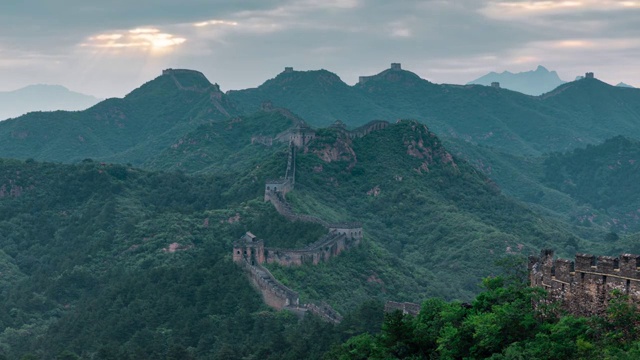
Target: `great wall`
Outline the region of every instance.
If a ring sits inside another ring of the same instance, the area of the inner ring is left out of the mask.
[[[562,308],[572,314],[584,316],[599,315],[604,314],[614,291],[629,297],[629,302],[640,303],[640,255],[623,254],[618,257],[602,256],[595,256],[587,254],[577,254],[574,261],[563,259],[554,259],[554,252],[550,250],[542,250],[540,256],[529,256],[529,274],[531,286],[544,288],[548,292],[549,300],[559,302]]]
[[[299,249],[286,249],[265,247],[264,241],[249,231],[233,244],[233,261],[243,268],[253,284],[261,293],[265,303],[274,309],[291,311],[301,316],[308,312],[313,313],[332,323],[339,323],[343,318],[325,302],[301,304],[298,293],[290,289],[278,281],[263,265],[275,263],[284,266],[316,265],[338,255],[342,252],[359,245],[363,236],[362,224],[354,222],[346,223],[330,223],[318,217],[295,213],[286,199],[286,194],[293,190],[295,184],[296,162],[296,153],[315,138],[315,131],[308,127],[303,121],[292,114],[288,114],[295,126],[273,138],[252,139],[252,142],[271,145],[275,141],[289,141],[287,166],[284,178],[265,181],[264,200],[270,202],[281,215],[292,221],[302,221],[320,224],[327,229],[327,234],[311,244]],[[389,123],[381,121],[375,121],[353,131],[348,131],[342,122],[338,121],[331,127],[351,138],[364,136],[372,131],[385,128]],[[282,111],[274,108],[269,102],[262,105],[264,111]]]

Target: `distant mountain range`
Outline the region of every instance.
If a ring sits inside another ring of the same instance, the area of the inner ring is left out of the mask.
[[[500,87],[520,92],[525,94],[537,96],[548,92],[565,83],[558,75],[555,71],[550,71],[542,66],[538,66],[536,70],[514,73],[507,71],[500,73],[492,72],[468,83],[469,84],[476,84],[489,86],[495,82],[499,83]]]
[[[239,115],[256,113],[267,100],[275,107],[288,109],[315,127],[325,127],[339,119],[352,128],[374,120],[415,119],[425,124],[445,141],[459,139],[471,144],[483,144],[516,155],[536,155],[552,151],[566,151],[622,134],[640,139],[640,91],[611,86],[596,79],[585,79],[564,84],[542,96],[534,97],[508,90],[476,85],[438,85],[422,79],[413,72],[391,67],[352,86],[347,85],[336,75],[326,70],[308,71],[285,71],[256,88],[223,93],[200,72],[188,70],[168,72],[136,89],[122,99],[108,99],[87,110],[78,112],[31,113],[12,120],[0,122],[0,157],[70,162],[89,158],[142,165],[199,126],[210,122],[231,119]]]
[[[47,111],[64,110],[73,111],[86,109],[98,103],[101,99],[80,93],[71,91],[63,86],[57,85],[47,85],[40,84],[36,85],[31,85],[14,91],[0,92],[0,120],[16,117],[34,111]]]

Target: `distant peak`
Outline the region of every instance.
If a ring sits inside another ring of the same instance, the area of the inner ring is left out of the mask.
[[[170,77],[174,81],[176,86],[181,90],[187,90],[201,92],[211,89],[218,92],[220,91],[219,84],[212,84],[203,73],[195,70],[185,69],[174,69],[170,68],[162,71],[162,77]]]
[[[358,85],[363,85],[367,83],[372,80],[385,80],[393,82],[404,81],[410,81],[427,80],[422,79],[416,74],[410,71],[403,70],[400,63],[391,63],[391,66],[378,74],[370,76],[360,76],[359,78]]]
[[[543,66],[542,65],[538,65],[537,69],[536,67],[536,72],[549,72],[548,69],[547,69]]]
[[[162,75],[176,75],[185,74],[196,75],[204,77],[206,80],[206,78],[203,73],[200,72],[195,70],[185,69],[177,69],[169,68],[162,71]]]
[[[623,82],[619,82],[621,83],[616,84],[616,87],[633,88],[635,87],[633,86],[632,86]]]

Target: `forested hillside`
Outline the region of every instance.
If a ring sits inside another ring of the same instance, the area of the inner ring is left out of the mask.
[[[340,327],[333,327],[309,316],[302,323],[292,314],[270,311],[236,265],[231,262],[231,243],[246,231],[260,229],[260,235],[276,246],[288,246],[291,237],[303,244],[315,241],[318,235],[317,225],[290,222],[278,215],[270,205],[234,194],[223,194],[234,179],[226,177],[194,177],[171,173],[150,173],[119,165],[107,165],[86,161],[79,165],[62,165],[4,160],[0,162],[0,266],[1,320],[0,355],[15,360],[30,353],[38,359],[52,359],[62,353],[96,359],[190,359],[232,359],[253,356],[272,359],[318,357],[334,342],[365,330],[375,331],[382,316],[381,305],[365,301],[351,308],[353,312]],[[301,337],[306,332],[312,337]]]
[[[414,317],[397,312],[386,315],[379,334],[364,334],[352,338],[326,355],[327,359],[501,359],[637,359],[640,355],[640,338],[636,329],[640,320],[640,313],[634,305],[629,304],[626,296],[618,294],[610,304],[604,317],[579,317],[563,314],[554,307],[541,301],[545,295],[541,289],[526,288],[526,284],[499,277],[485,279],[483,283],[485,290],[470,303],[445,302],[440,299],[430,299],[423,302],[419,316]]]
[[[150,157],[170,146],[176,138],[206,122],[228,118],[237,113],[235,107],[217,87],[209,82],[201,73],[191,71],[164,75],[145,84],[122,99],[108,99],[84,111],[72,112],[59,111],[53,112],[35,112],[13,119],[0,122],[0,157],[65,162],[76,162],[86,158],[95,158],[123,163],[141,164]]]
[[[569,258],[579,251],[607,255],[636,250],[639,203],[635,197],[640,113],[640,91],[611,87],[592,78],[569,83],[540,98],[482,86],[436,85],[404,70],[390,69],[350,87],[329,71],[285,72],[256,89],[223,93],[198,72],[172,69],[121,99],[110,99],[82,112],[33,113],[0,124],[0,157],[0,175],[0,354],[9,358],[160,359],[279,359],[320,358],[334,345],[365,332],[370,332],[334,349],[332,355],[398,356],[387,341],[389,320],[407,331],[434,331],[423,345],[443,356],[480,358],[495,354],[536,354],[537,349],[560,342],[538,338],[560,333],[573,340],[562,349],[591,351],[589,346],[613,346],[599,338],[563,334],[563,322],[597,328],[586,320],[534,320],[526,307],[529,292],[503,288],[488,280],[488,292],[476,299],[482,278],[502,272],[496,261],[523,257],[548,247]],[[263,201],[265,180],[282,177],[287,167],[292,132],[297,126],[331,124],[339,118],[352,127],[377,118],[393,120],[369,133],[351,133],[340,127],[318,128],[295,153],[295,188],[285,196],[295,212],[314,215],[331,222],[362,221],[365,238],[359,246],[315,266],[267,267],[279,281],[299,292],[301,302],[325,301],[346,317],[342,324],[333,327],[310,315],[301,321],[291,314],[268,309],[239,267],[231,262],[232,242],[249,230],[271,247],[302,247],[317,240],[325,230],[317,224],[289,222]],[[473,336],[485,325],[496,330],[495,319],[511,300],[518,302],[505,313],[518,312],[528,327],[523,338],[510,334],[498,345],[495,333]],[[431,297],[422,319],[389,318],[378,338],[384,300],[421,302]],[[621,133],[627,135],[576,151],[579,146],[599,142]],[[474,303],[458,313],[457,301]],[[452,326],[441,326],[442,318],[451,319]],[[460,333],[458,346],[450,342]],[[433,344],[451,343],[451,348]]]
[[[394,121],[400,118],[413,118],[428,125],[441,138],[456,138],[476,144],[488,145],[509,153],[536,155],[552,151],[565,151],[591,143],[597,143],[611,137],[623,134],[640,138],[640,90],[610,86],[596,79],[585,79],[565,84],[544,96],[534,97],[508,90],[478,85],[438,85],[423,79],[410,71],[395,69],[388,69],[351,87],[342,82],[336,75],[325,71],[282,73],[257,88],[228,92],[229,97],[247,109],[257,109],[263,100],[272,100],[275,105],[287,108],[298,114],[313,126],[323,126],[339,119],[353,128],[375,119]]]
[[[231,262],[231,243],[247,230],[253,232],[273,247],[300,246],[315,241],[322,232],[316,224],[292,223],[277,214],[270,204],[262,202],[263,179],[280,175],[286,165],[286,152],[278,150],[247,172],[212,176],[190,176],[177,173],[147,172],[126,166],[100,163],[88,159],[75,166],[5,160],[0,165],[0,218],[3,274],[2,351],[11,358],[30,352],[47,358],[66,351],[85,357],[154,358],[176,353],[197,358],[220,358],[251,355],[276,358],[297,357],[304,350],[320,356],[331,344],[378,325],[369,312],[381,313],[380,307],[369,302],[391,299],[419,301],[430,296],[470,300],[478,290],[479,277],[498,271],[492,262],[506,255],[521,254],[557,243],[587,252],[590,244],[575,237],[559,223],[544,219],[500,194],[495,185],[465,162],[450,155],[435,135],[417,122],[405,121],[354,140],[335,129],[320,130],[316,137],[298,156],[297,189],[288,197],[298,211],[317,214],[328,220],[345,219],[364,221],[366,236],[361,246],[321,265],[296,268],[270,267],[278,279],[300,291],[302,300],[326,301],[350,319],[336,328],[310,318],[299,324],[293,317],[268,311],[239,268]],[[289,336],[308,330],[323,341]],[[256,342],[258,332],[268,337]],[[273,120],[269,115],[254,119]]]
[[[423,125],[413,121],[403,121],[360,138],[351,140],[335,130],[321,130],[305,150],[305,154],[298,154],[297,190],[287,196],[299,211],[318,215],[329,220],[348,219],[362,221],[368,238],[403,262],[420,271],[428,270],[433,277],[416,276],[416,279],[428,279],[412,289],[401,289],[398,284],[375,273],[358,271],[360,278],[371,276],[370,280],[400,292],[401,300],[415,300],[428,296],[467,300],[479,291],[480,278],[495,272],[494,261],[504,256],[535,253],[537,249],[550,246],[567,253],[592,250],[595,244],[579,239],[565,223],[547,218],[502,195],[494,183],[464,161],[453,156],[441,145],[440,140]],[[348,267],[359,267],[360,261],[350,261],[345,267],[331,267],[315,269],[273,269],[297,289],[312,279],[319,281],[343,279]],[[336,299],[336,288],[328,285],[322,296]],[[350,288],[357,288],[357,281],[349,275]]]
[[[640,142],[620,136],[608,140],[598,146],[589,146],[563,154],[554,153],[544,162],[544,181],[551,186],[596,209],[607,213],[612,219],[606,223],[613,231],[640,230],[640,199],[637,195],[640,187]],[[596,214],[580,219],[584,222],[596,222]]]
[[[258,112],[248,116],[241,116],[201,125],[197,128],[176,140],[171,146],[147,161],[144,167],[160,170],[178,170],[190,173],[222,173],[230,171],[248,170],[259,165],[276,152],[280,151],[288,145],[288,137],[286,133],[278,139],[279,135],[303,121],[284,109],[272,109]]]

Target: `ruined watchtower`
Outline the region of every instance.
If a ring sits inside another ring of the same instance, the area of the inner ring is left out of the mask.
[[[301,148],[308,144],[311,140],[315,138],[315,131],[307,125],[303,123],[299,123],[296,127],[291,130],[290,137],[290,141],[296,148]]]
[[[594,79],[594,73],[592,72],[586,72],[585,74],[585,78],[588,79]]]
[[[285,67],[284,72],[285,73],[293,73],[294,70],[293,67]]]
[[[233,243],[233,261],[236,263],[241,263],[245,262],[251,265],[259,265],[265,263],[265,258],[264,241],[258,238],[250,232],[248,232],[238,240]]]
[[[391,63],[390,69],[393,70],[401,70],[401,63]]]
[[[288,192],[292,190],[293,185],[290,179],[268,179],[265,183],[265,191],[264,202],[269,201],[272,197],[283,198]]]

